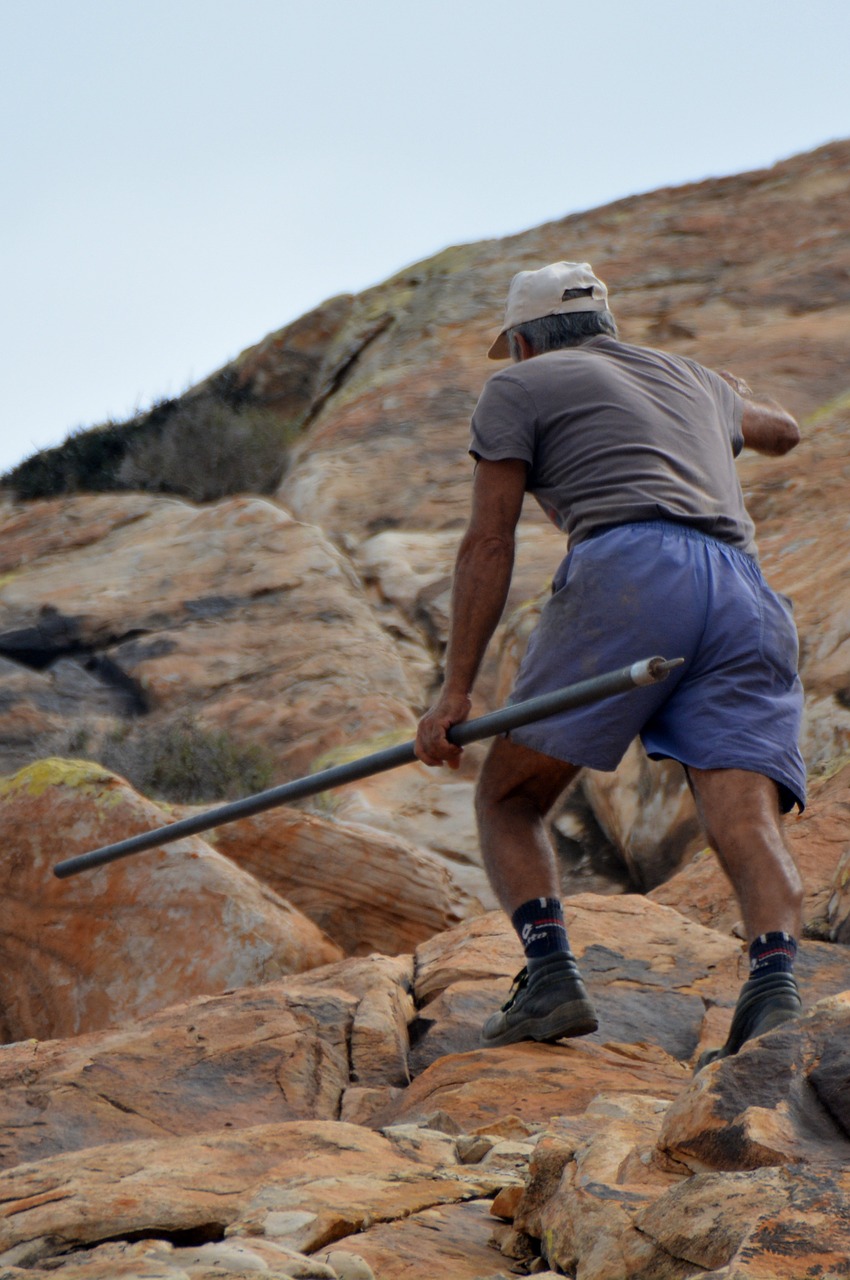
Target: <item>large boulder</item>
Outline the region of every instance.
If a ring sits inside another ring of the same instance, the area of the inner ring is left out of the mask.
[[[3,886],[0,895],[0,952],[3,974],[2,1042],[62,1037],[111,1026],[196,995],[218,993],[233,987],[254,986],[338,959],[342,951],[303,914],[195,837],[61,880],[52,875],[55,864],[139,832],[167,825],[168,815],[115,776],[89,762],[45,760],[0,782],[0,820]]]
[[[513,1213],[514,1230],[540,1242],[545,1259],[559,1271],[596,1280],[644,1280],[692,1280],[709,1275],[720,1280],[795,1280],[805,1274],[840,1275],[846,1264],[848,1237],[846,1208],[850,1185],[845,1166],[825,1152],[814,1166],[772,1167],[688,1174],[682,1165],[666,1156],[658,1140],[675,1105],[660,1099],[613,1093],[597,1098],[580,1117],[557,1120],[532,1153],[528,1184]]]
[[[0,1057],[0,1167],[7,1168],[67,1152],[147,1138],[200,1134],[214,1128],[235,1129],[294,1120],[337,1120],[350,1090],[356,1103],[365,1090],[381,1090],[384,1100],[408,1081],[408,1024],[412,1015],[412,959],[374,957],[320,968],[265,984],[180,1002],[119,1027],[51,1041],[31,1039],[5,1046]]]
[[[411,952],[418,943],[483,910],[479,901],[460,886],[449,861],[388,833],[353,822],[335,821],[294,808],[279,808],[218,828],[211,836],[211,843],[238,865],[300,909],[348,954]]]
[[[295,1249],[314,1253],[352,1230],[367,1226],[376,1219],[399,1218],[437,1204],[494,1194],[504,1183],[503,1173],[457,1165],[443,1140],[415,1152],[406,1142],[338,1121],[295,1121],[287,1123],[254,1126],[235,1132],[222,1128],[194,1138],[149,1139],[61,1155],[0,1173],[0,1265],[32,1264],[83,1245],[123,1237],[167,1237],[191,1232],[195,1239],[220,1240],[227,1235],[269,1238]],[[455,1166],[448,1177],[435,1164]]]
[[[32,505],[28,522],[12,512],[5,521],[13,536],[5,557],[10,568],[0,583],[0,655],[43,670],[69,656],[124,697],[123,713],[159,718],[181,711],[275,753],[282,778],[306,772],[319,754],[358,738],[414,726],[410,705],[419,699],[388,634],[380,627],[349,562],[316,527],[299,522],[271,501],[245,496],[202,508],[169,498],[112,495],[107,499],[69,498]],[[102,715],[103,707],[81,688],[70,718],[77,737],[87,715]],[[78,534],[91,502],[96,504],[87,538]],[[44,728],[55,728],[58,707],[47,705],[54,718]],[[49,537],[41,526],[57,527]],[[23,693],[15,701],[18,719]]]

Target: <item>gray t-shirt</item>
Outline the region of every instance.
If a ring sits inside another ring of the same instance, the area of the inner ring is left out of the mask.
[[[684,523],[755,556],[754,527],[746,511],[734,461],[743,446],[741,427],[744,402],[719,375],[689,359],[599,336],[575,347],[544,354],[500,370],[488,380],[473,414],[470,453],[485,460],[521,459],[528,465],[526,486],[558,527],[568,533],[572,547],[601,527],[658,519]]]

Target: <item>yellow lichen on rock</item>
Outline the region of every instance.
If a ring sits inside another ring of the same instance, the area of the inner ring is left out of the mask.
[[[50,787],[65,786],[90,793],[107,788],[110,793],[102,798],[109,806],[120,802],[120,780],[108,770],[92,761],[54,757],[47,757],[27,766],[16,773],[0,779],[0,797],[12,795],[24,790],[34,798],[41,797]]]

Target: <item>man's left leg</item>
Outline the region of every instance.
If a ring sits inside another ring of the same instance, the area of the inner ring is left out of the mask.
[[[750,952],[750,977],[741,991],[728,1038],[723,1048],[705,1055],[699,1064],[736,1053],[743,1043],[803,1012],[793,972],[794,960],[801,930],[803,890],[801,879],[784,837],[777,784],[758,773],[737,769],[698,770],[690,767],[688,773],[701,821],[738,898]]]
[[[489,880],[504,910],[510,917],[522,943],[527,962],[506,1005],[485,1023],[481,1043],[494,1046],[525,1040],[549,1041],[588,1033],[597,1029],[596,1017],[569,946],[560,898],[560,886],[555,858],[544,820],[558,797],[579,772],[578,768],[502,738],[493,742],[479,777],[475,803],[480,845]]]

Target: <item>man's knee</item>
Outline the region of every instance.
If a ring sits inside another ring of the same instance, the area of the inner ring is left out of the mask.
[[[524,801],[544,816],[579,771],[577,767],[545,755],[504,738],[499,738],[492,743],[479,775],[475,796],[475,806],[479,819],[502,804],[514,800]]]
[[[782,832],[778,785],[773,780],[763,775],[739,769],[723,769],[701,770],[689,767],[687,774],[702,824],[713,846],[728,842],[730,838],[770,838]]]

